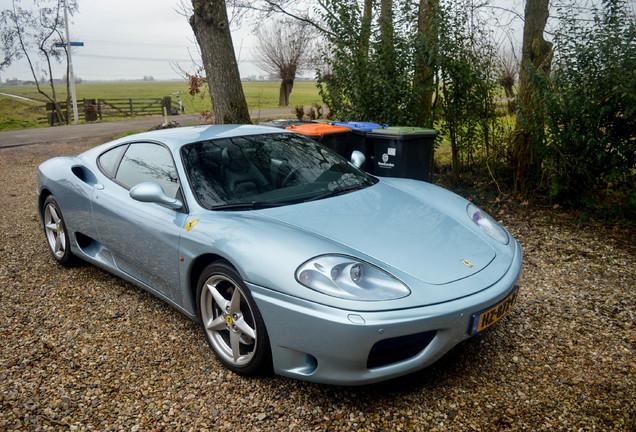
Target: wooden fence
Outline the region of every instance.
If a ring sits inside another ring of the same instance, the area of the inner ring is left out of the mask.
[[[159,115],[163,115],[165,106],[167,114],[171,114],[172,101],[170,95],[162,98],[95,99],[88,99],[78,100],[77,106],[79,119],[86,121],[91,121],[102,120],[105,118]],[[54,104],[49,102],[46,106],[47,115],[46,119],[41,119],[40,123],[47,123],[52,126],[60,123],[59,115],[55,109]],[[68,117],[73,118],[72,106],[67,106],[66,102],[60,102],[62,112]]]

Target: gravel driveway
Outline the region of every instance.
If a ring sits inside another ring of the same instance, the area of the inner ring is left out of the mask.
[[[552,209],[530,209],[499,202],[491,211],[524,246],[525,258],[519,301],[508,317],[487,331],[460,345],[429,369],[395,380],[370,386],[349,388],[313,384],[272,376],[249,380],[226,371],[215,359],[198,326],[167,305],[138,288],[89,265],[64,270],[49,255],[34,207],[37,165],[51,156],[75,154],[98,142],[73,142],[0,149],[0,340],[0,430],[121,430],[125,431],[172,430],[260,430],[392,430],[636,430],[636,363],[635,358],[636,254],[634,230],[621,225],[575,224],[572,215]]]

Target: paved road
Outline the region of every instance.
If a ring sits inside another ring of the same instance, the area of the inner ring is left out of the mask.
[[[28,101],[41,103],[41,101],[36,100],[18,95],[10,94],[2,92],[0,92],[0,95],[19,99]]]
[[[129,120],[50,127],[43,128],[27,129],[0,132],[0,149],[25,145],[38,144],[49,142],[72,141],[89,138],[99,138],[105,142],[122,133],[140,130],[147,130],[162,123],[164,117],[153,117]],[[292,117],[291,108],[275,108],[271,109],[251,110],[250,114],[255,121],[261,118],[287,116]],[[176,121],[182,126],[206,123],[198,113],[193,115],[172,116],[168,117],[168,121]]]

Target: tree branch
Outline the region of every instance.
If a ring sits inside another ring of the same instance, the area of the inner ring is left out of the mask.
[[[483,5],[477,6],[476,9],[481,8],[485,8],[496,9],[504,11],[508,13],[512,14],[518,18],[523,22],[525,21],[524,17],[519,13],[511,9],[509,9],[497,6],[487,5],[489,4],[485,4]]]
[[[307,17],[303,17],[289,11],[283,8],[278,2],[271,0],[261,0],[268,5],[269,5],[269,9],[260,8],[256,5],[248,4],[244,4],[240,6],[246,8],[262,12],[270,12],[279,13],[287,16],[296,20],[312,26],[322,33],[330,36],[335,37],[336,35],[330,31],[321,26],[313,20]]]

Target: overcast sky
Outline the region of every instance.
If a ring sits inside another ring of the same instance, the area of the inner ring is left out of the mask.
[[[84,46],[73,49],[72,54],[75,76],[85,80],[104,80],[141,79],[145,76],[151,76],[158,80],[180,79],[180,75],[174,68],[175,63],[190,72],[195,72],[191,57],[199,57],[194,35],[185,17],[176,10],[181,0],[79,0],[79,10],[71,19],[70,32],[72,41],[84,42]],[[257,41],[250,30],[257,24],[249,20],[243,20],[242,27],[233,32],[233,40],[242,78],[264,74],[251,60]],[[519,50],[523,22],[514,14],[507,13],[504,9],[513,9],[522,16],[525,0],[493,0],[494,7],[488,10],[500,15],[499,28],[514,28],[512,40],[505,40],[509,36],[495,37],[504,49],[514,44],[515,51]],[[13,78],[32,80],[27,61],[23,60],[0,72],[0,81]],[[53,76],[61,78],[65,73],[65,66],[57,64]],[[11,0],[0,0],[0,10],[11,8]],[[39,70],[46,65],[34,55],[34,60]],[[33,0],[21,0],[25,6],[33,4]],[[633,10],[636,0],[628,0]],[[591,0],[580,0],[585,4]],[[552,0],[551,4],[560,2]]]
[[[193,68],[190,58],[199,56],[194,35],[185,17],[177,12],[178,0],[79,0],[79,10],[71,20],[70,31],[72,41],[84,42],[84,47],[73,48],[72,55],[75,76],[87,80],[141,79],[145,76],[151,76],[158,80],[163,80],[180,78],[170,65],[176,63],[191,72]],[[249,31],[250,24],[246,23],[233,37],[242,78],[263,73],[249,61],[251,46],[255,42]],[[3,82],[10,78],[32,79],[27,63],[23,60],[0,72],[0,78]],[[58,65],[53,75],[61,78],[65,72],[64,66]],[[0,0],[0,11],[11,7],[11,0]],[[23,0],[24,6],[32,2]],[[40,69],[45,64],[40,61]]]
[[[190,72],[195,70],[191,57],[200,59],[193,32],[185,17],[177,11],[181,0],[78,0],[79,10],[70,20],[71,41],[84,42],[84,46],[73,48],[72,55],[75,76],[87,81],[96,80],[110,80],[141,79],[145,76],[151,76],[158,80],[181,79],[180,74],[174,70],[176,64]],[[256,25],[253,21],[244,19],[240,28],[232,32],[241,78],[265,74],[251,61],[258,42],[250,30]],[[32,81],[31,73],[25,60],[21,60],[14,65],[0,72],[0,81],[15,78]],[[522,10],[524,0],[495,0],[496,3]],[[54,76],[60,78],[65,75],[65,66],[57,63],[54,67]],[[34,53],[32,57],[38,71],[46,65]],[[11,0],[0,0],[0,10],[11,8]],[[25,8],[33,4],[33,0],[21,0]]]

